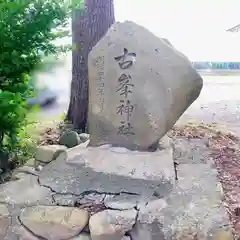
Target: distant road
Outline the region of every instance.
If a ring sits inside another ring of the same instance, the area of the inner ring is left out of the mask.
[[[204,86],[199,98],[190,106],[180,119],[179,122],[184,122],[187,120],[191,120],[202,121],[206,123],[216,123],[225,125],[233,131],[240,135],[240,76],[203,76],[204,82]]]
[[[210,70],[197,70],[200,74],[204,76],[207,75],[216,76],[214,75],[220,76],[224,76],[229,75],[227,76],[232,75],[230,76],[235,75],[239,75],[240,77],[240,69],[236,70],[230,70],[224,69],[212,70],[208,69]]]

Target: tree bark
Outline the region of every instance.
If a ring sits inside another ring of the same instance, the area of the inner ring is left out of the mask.
[[[72,40],[75,47],[72,52],[72,78],[71,89],[70,102],[67,115],[67,120],[73,123],[74,128],[80,129],[82,132],[86,131],[87,122],[88,106],[88,54],[97,43],[106,33],[109,28],[115,21],[113,0],[85,0],[85,11],[76,10],[73,14],[72,25]]]

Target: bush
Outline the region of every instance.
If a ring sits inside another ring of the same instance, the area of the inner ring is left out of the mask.
[[[52,54],[56,54],[64,49],[55,46],[52,41],[58,38],[58,36],[63,36],[55,29],[66,24],[68,19],[68,15],[71,9],[63,0],[0,0],[0,7],[1,11],[0,18],[0,105],[0,169],[6,170],[10,160],[14,159],[15,154],[18,150],[21,135],[20,133],[26,125],[26,119],[28,111],[27,100],[33,93],[33,86],[30,82],[30,74],[41,61],[42,56]]]

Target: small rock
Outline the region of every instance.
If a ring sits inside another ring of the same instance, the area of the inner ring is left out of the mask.
[[[127,231],[131,230],[134,224],[135,224],[135,220],[137,213],[135,210],[127,210],[123,211],[113,210],[104,210],[106,211],[99,212],[91,217],[89,223],[89,227],[91,235],[91,239],[94,240],[107,240],[105,239],[114,240],[121,240],[124,236]]]
[[[61,145],[47,145],[43,146],[40,146],[37,148],[36,157],[35,157],[37,161],[39,161],[47,163],[51,162],[51,161],[56,159],[60,154],[62,152],[66,150],[66,147]]]
[[[40,186],[37,181],[37,176],[34,176],[30,174],[20,173],[18,173],[19,180],[14,181],[10,181],[4,184],[0,185],[0,201],[3,202],[10,204],[33,204],[37,203],[42,202],[49,204],[48,197],[50,197],[51,193],[50,189]]]
[[[36,235],[48,240],[63,239],[67,239],[75,236],[82,231],[83,228],[87,225],[89,218],[89,213],[86,211],[81,209],[70,207],[46,206],[38,206],[36,207],[28,207],[23,210],[20,216],[20,219],[23,225],[32,231]]]
[[[90,139],[90,135],[86,133],[82,133],[80,134],[79,135],[80,139],[83,143]]]
[[[76,146],[80,144],[81,142],[81,140],[77,132],[73,131],[70,131],[66,132],[60,137],[59,142],[60,145],[64,145],[69,148],[75,147]]]
[[[37,171],[41,171],[43,168],[43,166],[39,165],[35,167],[36,172]]]

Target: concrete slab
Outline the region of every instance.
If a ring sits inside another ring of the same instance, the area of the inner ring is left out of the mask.
[[[146,196],[150,197],[157,194],[159,196],[165,196],[171,192],[175,182],[175,176],[172,153],[172,149],[170,148],[155,152],[132,152],[125,149],[117,148],[94,148],[90,147],[81,150],[79,155],[73,155],[73,157],[66,160],[62,159],[58,159],[52,163],[48,164],[40,174],[39,180],[42,185],[47,186],[59,193],[63,193],[76,194],[80,195],[88,192],[111,193],[128,193],[134,195]]]

